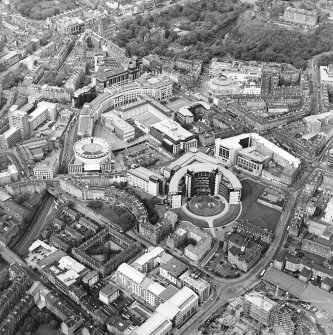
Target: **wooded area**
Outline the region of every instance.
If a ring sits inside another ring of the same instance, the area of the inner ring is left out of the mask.
[[[299,68],[305,68],[309,59],[315,55],[325,51],[332,50],[333,46],[332,36],[333,30],[333,26],[322,26],[317,29],[313,35],[306,35],[295,31],[291,31],[283,29],[256,29],[252,28],[248,30],[241,30],[237,27],[230,32],[226,42],[226,48],[234,57],[246,60],[257,60],[269,62],[281,62],[290,63]]]
[[[238,5],[236,0],[223,2],[214,0],[200,2],[174,6],[163,11],[159,14],[155,13],[144,16],[139,15],[132,19],[125,20],[121,25],[115,41],[120,47],[125,47],[129,55],[133,55],[144,56],[151,53],[155,53],[161,55],[171,56],[175,53],[167,48],[174,43],[184,47],[188,47],[188,50],[179,53],[179,56],[190,59],[199,58],[208,63],[212,56],[217,56],[224,55],[224,50],[222,40],[225,34],[236,21],[239,15],[245,7],[244,5]],[[165,39],[156,39],[158,40],[144,39],[150,29],[159,27],[165,29]],[[184,31],[188,31],[189,34],[179,35],[173,30],[174,26],[172,22],[178,18],[180,22],[179,28]]]
[[[74,1],[60,0],[17,0],[15,7],[22,15],[29,17],[32,19],[41,20],[46,19],[47,17],[55,15],[67,10],[69,10],[77,7]]]

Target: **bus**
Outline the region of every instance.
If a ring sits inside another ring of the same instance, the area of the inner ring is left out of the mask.
[[[266,269],[263,269],[260,274],[261,279],[264,275],[266,271]]]

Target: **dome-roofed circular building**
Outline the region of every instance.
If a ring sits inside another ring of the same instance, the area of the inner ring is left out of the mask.
[[[91,166],[91,167],[99,165],[103,162],[110,158],[111,158],[111,146],[105,139],[98,137],[86,137],[75,143],[73,147],[76,159],[82,162],[87,166]]]
[[[211,78],[213,79],[209,80],[207,84],[209,93],[213,96],[230,95],[239,93],[240,89],[239,85],[233,81],[233,79],[224,75],[220,75],[219,77]]]

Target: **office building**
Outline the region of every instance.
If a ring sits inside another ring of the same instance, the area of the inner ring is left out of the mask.
[[[56,22],[56,28],[57,30],[60,34],[69,35],[79,34],[82,30],[84,27],[84,22],[81,18],[77,17],[70,17],[64,16],[66,17],[59,18]]]
[[[139,327],[134,330],[132,334],[135,335],[167,335],[171,334],[172,330],[172,324],[168,318],[158,313],[154,313],[152,316]]]
[[[142,299],[151,306],[155,307],[159,305],[160,301],[159,295],[164,291],[165,291],[165,287],[158,283],[153,280],[144,274],[137,270],[133,266],[123,263],[118,268],[116,272],[116,280],[118,284],[122,285],[127,292],[136,296]]]
[[[24,140],[29,138],[31,135],[30,127],[28,119],[28,114],[25,112],[19,110],[15,110],[15,111],[9,113],[9,122],[10,128],[15,128],[20,130],[22,139]]]
[[[160,195],[164,195],[164,180],[163,176],[159,174],[147,169],[143,167],[137,167],[127,171],[128,184],[137,187],[154,196]]]
[[[130,320],[125,320],[123,317],[119,316],[114,316],[109,318],[106,324],[109,333],[117,335],[128,335],[133,334],[133,330],[134,326]]]
[[[157,77],[147,75],[140,78],[131,83],[121,86],[117,85],[113,85],[104,89],[104,93],[100,95],[88,105],[89,110],[94,117],[95,121],[99,120],[101,115],[103,113],[118,107],[125,106],[138,100],[142,95],[146,95],[158,101],[162,101],[172,97],[172,81],[163,76]]]
[[[54,121],[56,120],[57,112],[57,104],[44,101],[37,103],[37,108],[31,113],[28,116],[28,120],[30,128],[30,133],[47,120]]]
[[[15,127],[12,127],[0,135],[0,147],[2,150],[6,150],[15,145],[22,140],[22,137],[21,130]]]
[[[58,172],[59,162],[59,153],[57,152],[52,155],[53,156],[46,157],[44,161],[40,162],[39,161],[33,169],[34,175],[37,179],[47,180],[52,179],[53,179],[57,173]]]
[[[278,183],[291,184],[295,178],[299,170],[301,164],[300,160],[283,149],[254,132],[249,134],[244,134],[224,139],[215,139],[215,157],[219,159],[223,165],[230,166],[234,166],[238,169],[256,176],[260,176],[265,179],[269,179]]]
[[[186,130],[182,127],[176,122],[170,119],[166,119],[159,122],[151,126],[150,130],[150,134],[160,142],[164,148],[174,154],[177,154],[181,152],[188,152],[192,148],[197,148],[197,140],[193,134]]]
[[[118,63],[116,59],[110,57],[106,57],[103,55],[95,55],[95,73],[93,77],[93,81],[96,81],[96,87],[99,92],[103,92],[105,88],[113,85],[117,85],[121,86],[126,85],[132,82],[140,77],[140,68],[141,62],[135,55],[130,59],[127,66],[123,66],[119,61]]]
[[[166,254],[162,257],[159,271],[159,275],[163,277],[173,284],[177,287],[181,288],[183,285],[182,281],[180,279],[181,275],[183,275],[189,268],[189,266],[183,262],[176,258],[168,254]]]
[[[49,265],[42,268],[42,273],[47,279],[64,293],[68,295],[73,288],[72,284],[75,284],[91,271],[71,257],[69,256],[64,256],[59,259],[53,262]]]
[[[101,123],[113,132],[117,137],[126,142],[130,141],[130,140],[134,139],[135,135],[135,128],[116,114],[113,112],[108,112],[101,115]]]
[[[111,283],[110,283],[107,285],[99,291],[99,300],[105,304],[108,305],[110,304],[119,297],[120,293],[120,290],[116,286]]]
[[[148,273],[152,270],[159,264],[160,264],[161,258],[164,253],[164,249],[160,247],[153,247],[149,248],[147,252],[146,252],[134,261],[131,265],[136,269],[143,273]]]
[[[183,286],[186,286],[193,290],[198,296],[199,298],[199,303],[203,303],[204,302],[209,298],[211,290],[211,286],[210,283],[194,274],[191,270],[188,270],[179,277],[179,280],[182,282]]]
[[[277,312],[278,307],[278,303],[254,291],[253,293],[245,295],[244,300],[244,312],[245,316],[250,317],[260,323],[264,325],[269,327],[273,325],[275,316]]]
[[[182,325],[188,320],[197,312],[198,308],[198,296],[189,288],[185,286],[176,293],[169,299],[157,307],[156,312],[160,314],[168,319],[172,322],[174,326],[178,328]]]
[[[184,107],[183,107],[179,109],[177,113],[177,118],[181,125],[182,124],[190,124],[194,122],[194,117],[192,113],[188,108]]]
[[[215,145],[215,156],[220,159],[224,164],[228,165],[230,164],[235,165],[237,156],[239,150],[253,146],[255,147],[257,151],[263,155],[269,155],[276,163],[281,165],[285,167],[298,167],[300,164],[300,160],[266,139],[263,137],[255,133],[249,134],[244,134],[229,138],[225,139],[217,139]]]

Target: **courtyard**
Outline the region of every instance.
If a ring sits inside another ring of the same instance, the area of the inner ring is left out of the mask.
[[[193,197],[187,204],[188,209],[193,213],[197,215],[206,217],[210,216],[214,216],[222,212],[225,207],[225,205],[218,196],[212,196],[206,195],[208,196],[203,196]]]

